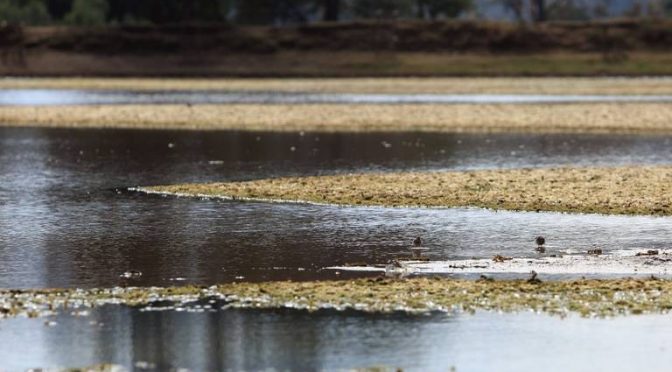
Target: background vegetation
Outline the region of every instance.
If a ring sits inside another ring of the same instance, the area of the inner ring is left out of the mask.
[[[19,23],[27,25],[67,24],[74,25],[94,25],[111,24],[134,25],[193,23],[223,23],[268,25],[303,24],[318,21],[348,21],[362,19],[420,19],[429,20],[455,18],[483,18],[483,14],[500,9],[489,17],[526,22],[553,20],[583,20],[616,17],[662,17],[672,13],[672,0],[0,0],[0,20],[11,23]]]

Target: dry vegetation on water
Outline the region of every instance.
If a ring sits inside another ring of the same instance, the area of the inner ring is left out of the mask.
[[[139,189],[149,192],[199,196],[214,196],[230,198],[260,200],[299,201],[345,205],[409,206],[446,207],[469,206],[511,210],[579,212],[592,213],[654,215],[672,215],[672,167],[621,167],[617,168],[573,168],[492,170],[457,172],[357,174],[269,179],[240,182],[172,185],[148,187]]]
[[[156,90],[212,90],[237,92],[246,91],[301,92],[335,93],[410,94],[574,94],[617,95],[672,95],[672,78],[522,78],[379,78],[261,79],[197,79],[193,78],[177,79],[165,78],[161,79],[141,78],[12,78],[0,79],[0,89],[74,89],[147,91]]]
[[[660,103],[597,103],[593,104],[493,104],[474,105],[468,104],[443,105],[439,104],[359,105],[323,104],[264,105],[260,104],[204,105],[136,105],[68,106],[0,106],[0,123],[5,126],[35,126],[54,127],[182,129],[225,129],[271,131],[321,131],[325,132],[346,131],[417,131],[450,132],[512,131],[525,132],[611,132],[672,132],[672,105]]]
[[[206,287],[133,288],[50,290],[0,290],[0,318],[24,315],[33,317],[49,315],[62,308],[90,307],[113,303],[141,306],[164,300],[177,302],[177,306],[184,306],[184,303],[201,299],[218,298],[228,302],[229,307],[264,309],[284,308],[303,309],[311,311],[322,309],[353,310],[374,313],[386,313],[398,311],[417,313],[432,311],[458,311],[493,310],[510,312],[532,310],[561,315],[577,313],[583,316],[605,316],[668,312],[672,307],[672,281],[655,279],[641,280],[627,279],[548,282],[516,280],[498,281],[487,280],[471,281],[433,278],[395,279],[376,278],[345,281],[235,283]]]

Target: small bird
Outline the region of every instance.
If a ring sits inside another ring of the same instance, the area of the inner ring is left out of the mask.
[[[531,284],[537,284],[541,283],[541,280],[537,278],[538,274],[536,271],[532,270],[530,273],[530,278],[526,281]]]
[[[535,239],[537,246],[536,251],[541,253],[545,253],[545,249],[544,245],[545,243],[545,239],[543,236],[539,236]]]
[[[421,236],[420,238],[419,236],[414,239],[413,244],[416,247],[420,247],[422,245],[422,241]]]

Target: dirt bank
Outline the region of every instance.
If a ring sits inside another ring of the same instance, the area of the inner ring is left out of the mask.
[[[493,170],[458,172],[361,174],[270,179],[242,182],[172,185],[141,188],[149,192],[199,196],[215,196],[232,198],[260,200],[297,201],[346,205],[414,206],[445,207],[470,206],[509,210],[578,212],[593,213],[653,215],[672,215],[672,167],[621,167],[617,168],[572,168]]]
[[[348,131],[409,131],[454,132],[514,131],[518,132],[627,133],[672,133],[672,105],[661,103],[600,103],[596,104],[492,104],[474,105],[466,104],[444,105],[437,104],[363,105],[331,104],[263,105],[253,104],[211,105],[121,105],[99,106],[8,106],[0,107],[0,126],[40,126],[51,127],[191,129],[219,130],[224,129],[278,131],[321,131],[325,132]]]

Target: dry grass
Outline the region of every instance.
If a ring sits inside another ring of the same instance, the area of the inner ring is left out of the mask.
[[[9,78],[0,80],[0,89],[25,88],[42,89],[82,89],[105,90],[203,90],[248,91],[309,92],[356,93],[456,94],[602,94],[625,95],[659,95],[672,94],[672,79],[666,78],[576,78],[565,78],[366,78],[246,79],[205,79],[189,78],[185,79],[165,78],[161,79],[141,78]]]
[[[579,212],[619,214],[672,215],[672,167],[623,167],[619,168],[576,168],[495,170],[461,172],[364,174],[268,179],[242,182],[145,187],[146,191],[187,195],[201,195],[270,200],[301,201],[347,205],[414,206],[445,207],[470,206],[510,210]]]
[[[672,105],[651,103],[585,104],[547,105],[520,104],[500,105],[428,105],[418,104],[396,105],[337,105],[332,104],[270,105],[130,105],[108,106],[43,106],[37,107],[15,106],[0,107],[0,124],[10,126],[80,127],[93,128],[111,127],[120,128],[194,129],[223,129],[277,131],[322,131],[326,132],[343,131],[421,131],[450,132],[471,131],[584,132],[672,132]]]

